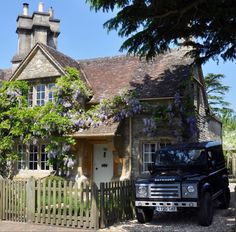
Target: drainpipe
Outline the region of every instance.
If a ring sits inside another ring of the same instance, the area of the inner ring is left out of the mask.
[[[132,126],[132,119],[133,118],[129,117],[129,169],[128,174],[127,176],[129,180],[131,177],[131,173],[132,163],[131,165],[132,159],[132,141],[133,143],[132,138],[132,133],[133,135]]]

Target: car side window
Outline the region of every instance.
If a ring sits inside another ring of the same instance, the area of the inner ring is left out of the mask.
[[[212,163],[213,159],[212,155],[212,151],[208,151],[207,154],[208,166],[209,168],[213,168]]]
[[[222,148],[219,146],[212,148],[208,151],[208,161],[210,158],[211,162],[207,162],[209,163],[209,167],[212,167],[213,162],[215,166],[216,169],[220,168],[224,166],[224,158]]]

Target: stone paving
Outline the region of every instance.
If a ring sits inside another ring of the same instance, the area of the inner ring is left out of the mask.
[[[33,224],[21,223],[4,221],[0,221],[0,232],[77,232],[75,231],[84,232],[91,232],[95,230],[88,230],[72,228],[61,227],[55,226],[41,225],[37,224]]]

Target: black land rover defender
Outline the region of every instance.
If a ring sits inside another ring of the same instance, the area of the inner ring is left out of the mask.
[[[153,163],[149,165],[150,176],[147,178],[140,178],[135,182],[136,190],[136,196],[135,203],[137,220],[142,223],[144,223],[152,220],[154,210],[158,212],[175,212],[182,208],[182,209],[195,208],[198,212],[198,220],[200,225],[204,226],[208,226],[212,223],[213,215],[213,201],[218,200],[219,207],[225,209],[229,207],[230,198],[230,194],[227,170],[226,168],[221,144],[217,142],[209,142],[203,142],[171,146],[158,150],[153,157]]]

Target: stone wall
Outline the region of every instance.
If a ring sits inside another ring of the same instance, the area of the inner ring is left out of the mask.
[[[131,119],[131,129],[130,131],[132,136],[131,137],[131,148],[132,146],[131,153],[132,158],[131,163],[132,169],[131,176],[135,178],[141,174],[145,174],[142,171],[142,152],[143,148],[142,147],[144,143],[157,143],[157,144],[164,141],[169,141],[174,144],[175,143],[181,143],[182,141],[182,136],[180,131],[173,127],[171,128],[166,124],[160,124],[158,127],[157,131],[157,135],[154,137],[150,137],[146,135],[143,131],[144,127],[145,127],[144,124],[143,119],[148,117],[148,115],[137,115]],[[164,104],[168,104],[169,100],[162,101],[158,100],[160,101],[153,101],[152,104],[157,105]]]
[[[21,80],[25,80],[42,78],[49,77],[56,77],[61,76],[61,74],[58,70],[40,49],[39,49],[35,55],[25,68],[20,74],[18,78],[16,79]]]
[[[212,116],[208,113],[208,106],[204,98],[204,89],[202,88],[198,88],[199,92],[197,96],[197,94],[195,94],[195,105],[198,112],[198,122],[199,136],[198,141],[206,141],[213,140],[221,142],[222,140],[222,125],[220,121]]]

